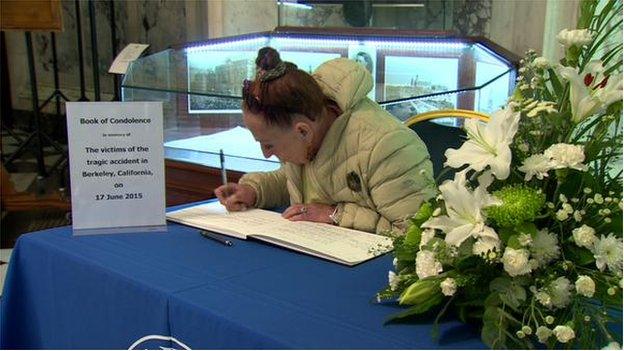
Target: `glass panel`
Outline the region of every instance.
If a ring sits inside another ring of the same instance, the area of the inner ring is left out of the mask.
[[[475,106],[474,110],[486,113],[491,113],[501,108],[506,103],[509,96],[509,91],[511,80],[511,73],[505,70],[503,75],[479,89],[475,97]],[[492,76],[487,72],[490,70],[496,72],[500,70],[496,67],[492,67],[492,65],[487,63],[477,62],[477,82],[480,78],[485,79]]]
[[[381,106],[400,120],[404,121],[416,115],[427,112],[448,109],[454,109],[456,106],[450,106],[450,102],[455,102],[470,99],[474,99],[475,95],[475,91],[462,91],[451,93],[440,93],[427,96],[416,97],[405,99],[399,102],[381,103]],[[433,122],[445,125],[459,127],[463,124],[461,120],[455,119],[449,119],[440,118]],[[486,111],[475,110],[481,112]]]
[[[384,92],[384,101],[393,100],[408,97],[428,95],[441,92],[457,90],[458,81],[459,59],[453,58],[417,57],[399,56],[386,56],[384,72],[385,77]],[[427,111],[435,109],[442,109],[455,108],[457,104],[456,100],[450,99],[447,97],[435,97],[419,100],[420,107],[418,107],[418,111]]]
[[[163,101],[165,110],[165,143],[166,157],[218,167],[218,152],[222,147],[227,157],[239,159],[228,161],[228,168],[250,164],[246,171],[276,168],[280,164],[275,160],[265,161],[254,138],[245,131],[240,108],[242,80],[254,78],[255,70],[255,57],[258,49],[270,45],[279,51],[283,59],[294,63],[307,72],[312,72],[322,63],[337,57],[346,57],[358,61],[370,71],[374,78],[374,87],[368,96],[403,121],[416,114],[436,110],[458,108],[490,113],[504,103],[509,95],[515,79],[515,68],[509,59],[483,44],[472,39],[441,36],[394,35],[389,32],[378,34],[352,32],[330,33],[320,30],[307,33],[302,31],[259,33],[190,44],[145,57],[133,62],[122,83],[124,101]],[[462,120],[436,120],[444,124],[458,126]],[[223,143],[229,137],[235,144]]]

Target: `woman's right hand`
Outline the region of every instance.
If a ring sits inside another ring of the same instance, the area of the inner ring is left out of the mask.
[[[225,206],[228,211],[243,211],[254,206],[256,199],[256,192],[251,186],[242,184],[232,183],[228,183],[215,189],[215,194],[221,203]]]

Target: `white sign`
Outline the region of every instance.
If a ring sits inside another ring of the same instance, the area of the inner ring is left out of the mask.
[[[141,44],[131,43],[126,46],[117,56],[114,60],[109,69],[109,73],[121,74],[125,74],[127,70],[130,63],[138,58],[142,53],[150,44]]]
[[[72,214],[72,223],[75,234],[85,234],[107,232],[153,230],[165,224],[164,148],[163,143],[163,108],[161,102],[67,102],[67,117],[71,186]]]

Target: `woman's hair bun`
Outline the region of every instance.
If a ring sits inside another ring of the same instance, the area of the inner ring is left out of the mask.
[[[281,62],[282,62],[279,53],[274,49],[270,47],[264,47],[259,50],[257,57],[255,62],[257,67],[263,70],[267,71],[273,69]]]

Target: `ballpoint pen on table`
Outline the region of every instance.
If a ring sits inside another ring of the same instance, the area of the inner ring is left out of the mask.
[[[203,237],[216,241],[224,245],[229,246],[233,246],[233,242],[222,237],[217,234],[208,231],[202,230],[201,229],[200,233]]]

